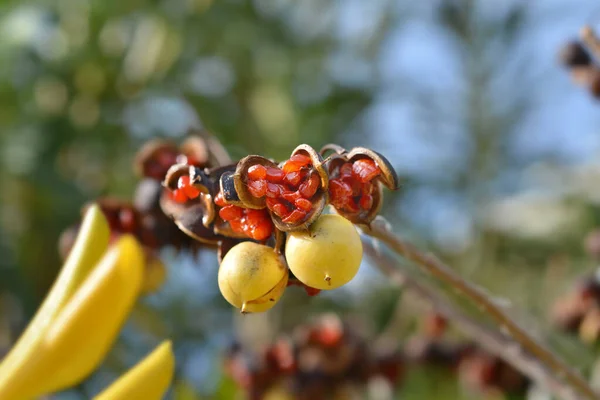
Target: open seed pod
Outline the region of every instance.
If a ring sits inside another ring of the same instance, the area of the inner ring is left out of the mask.
[[[208,188],[203,184],[199,182],[198,168],[192,167],[185,164],[177,164],[170,168],[163,184],[168,190],[163,191],[160,200],[160,204],[164,214],[173,219],[176,225],[186,234],[202,242],[216,244],[222,237],[216,234],[213,230],[211,225],[215,219],[216,213],[215,206],[212,200],[212,196]],[[178,203],[173,199],[169,190],[176,190],[179,177],[192,175],[191,180],[194,186],[201,192],[198,197],[185,203]],[[209,179],[204,175],[204,182],[209,182]]]
[[[201,142],[207,157],[204,166],[211,168],[227,165],[232,163],[232,160],[227,151],[218,139],[209,132],[201,128],[194,128],[189,131],[189,134],[193,136],[184,142],[181,147],[185,154],[189,154],[186,152],[187,146],[197,146],[192,142]],[[192,143],[193,144],[188,144],[188,140]]]
[[[347,159],[351,162],[361,159],[369,159],[375,162],[375,163],[381,170],[381,175],[375,179],[382,182],[385,186],[391,190],[397,190],[399,187],[399,182],[398,177],[391,163],[383,156],[377,152],[367,148],[361,147],[355,147],[347,155]]]
[[[245,208],[258,209],[262,209],[266,207],[266,197],[254,197],[250,192],[248,188],[248,169],[256,165],[261,165],[267,167],[277,168],[277,164],[271,160],[261,156],[255,155],[249,155],[238,162],[236,169],[234,173],[226,173],[221,176],[220,183],[220,187],[224,198],[227,203],[239,206]]]
[[[305,230],[320,216],[329,200],[328,193],[329,175],[323,163],[322,157],[311,147],[303,143],[295,148],[290,157],[291,160],[295,155],[302,155],[311,158],[310,167],[316,173],[319,178],[319,186],[314,194],[308,200],[312,203],[312,207],[305,217],[295,222],[287,222],[282,218],[272,212],[271,214],[275,227],[280,230],[286,232]],[[280,167],[285,169],[286,162],[282,162]]]
[[[177,145],[169,141],[159,139],[155,139],[148,142],[138,151],[135,157],[133,167],[136,174],[140,177],[145,177],[154,179],[160,181],[164,178],[169,167],[175,163],[179,152]]]
[[[329,154],[333,154],[342,155],[347,153],[347,150],[341,146],[336,144],[331,143],[323,146],[319,152],[319,153],[322,157],[326,157],[328,153]]]

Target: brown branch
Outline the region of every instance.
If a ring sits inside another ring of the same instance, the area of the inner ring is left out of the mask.
[[[451,287],[478,306],[486,313],[496,321],[498,325],[507,331],[517,343],[511,342],[509,347],[499,348],[500,353],[509,352],[513,349],[515,354],[511,354],[511,358],[520,353],[528,352],[551,372],[554,378],[562,379],[565,383],[576,390],[583,398],[592,399],[600,399],[600,398],[580,375],[537,341],[518,324],[477,286],[464,280],[448,266],[431,254],[425,254],[409,243],[404,241],[392,232],[387,221],[380,216],[368,227],[363,227],[363,232],[383,242],[399,255],[414,263],[434,277]],[[567,398],[575,398],[563,392],[561,396]],[[394,274],[404,279],[403,274]],[[504,357],[508,354],[497,354]]]
[[[594,58],[598,60],[600,59],[600,40],[593,30],[590,26],[584,26],[580,32],[580,36],[582,41],[589,51],[593,54]]]

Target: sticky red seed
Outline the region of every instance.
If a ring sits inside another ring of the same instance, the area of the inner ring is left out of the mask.
[[[293,204],[297,200],[303,197],[301,195],[298,191],[293,192],[291,191],[285,191],[281,193],[281,197],[287,201]]]
[[[291,155],[290,160],[303,166],[305,166],[311,163],[311,161],[312,161],[310,157],[302,154],[296,154],[292,156]]]
[[[352,195],[352,188],[346,183],[338,179],[334,179],[329,182],[329,188],[330,196],[333,202],[343,201]]]
[[[218,206],[223,207],[227,205],[223,196],[222,192],[219,192],[216,196],[214,200],[214,203]]]
[[[307,156],[301,154],[297,154],[288,159],[284,164],[282,168],[285,173],[288,173],[298,171],[303,167],[311,163],[311,158]]]
[[[177,187],[180,189],[185,187],[189,185],[190,183],[190,177],[186,175],[179,177],[177,184]]]
[[[273,205],[272,211],[279,217],[282,218],[286,218],[290,213],[290,212],[284,204],[280,203]]]
[[[256,240],[265,240],[270,237],[273,231],[273,227],[269,220],[268,221],[264,220],[263,222],[259,224],[251,230],[251,237]]]
[[[296,207],[303,211],[308,212],[312,209],[312,203],[310,200],[303,198],[299,198],[294,203]]]
[[[281,220],[285,223],[295,223],[300,221],[306,218],[307,213],[301,210],[297,209],[295,209],[286,217]]]
[[[360,211],[360,209],[358,205],[356,203],[354,199],[350,197],[351,198],[347,198],[347,200],[342,207],[344,209],[351,212],[355,213]]]
[[[266,197],[275,198],[279,197],[282,191],[282,187],[279,185],[272,183],[267,183]]]
[[[351,163],[346,163],[342,165],[339,170],[340,178],[344,179],[345,178],[352,177],[353,168]]]
[[[188,198],[191,199],[197,198],[200,194],[201,193],[199,189],[198,189],[192,185],[186,185],[188,186],[184,186],[182,189]]]
[[[285,177],[285,173],[281,169],[272,167],[268,167],[267,169],[266,167],[266,180],[272,183],[281,183]]]
[[[234,220],[228,221],[233,231],[239,233],[244,233],[244,229],[242,221],[239,219]]]
[[[266,195],[267,191],[267,182],[263,180],[252,180],[247,183],[247,184],[250,194],[255,197],[260,198]]]
[[[186,161],[187,165],[191,165],[198,166],[201,164],[203,164],[197,158],[191,155],[186,155]]]
[[[288,184],[294,187],[297,187],[300,183],[302,179],[302,174],[298,171],[293,171],[295,172],[291,172],[286,175],[284,181]]]
[[[300,185],[299,190],[300,194],[305,198],[310,199],[317,191],[320,185],[320,178],[318,174],[312,173],[307,180]]]
[[[233,205],[227,205],[219,210],[219,215],[222,219],[226,221],[230,221],[237,220],[242,218],[244,214],[244,210],[240,207]]]
[[[352,172],[361,182],[365,183],[370,181],[381,173],[380,169],[373,160],[367,159],[360,159],[355,162],[352,166]]]
[[[359,203],[360,207],[364,210],[369,210],[372,208],[373,204],[373,198],[372,196],[367,194],[360,197]]]
[[[262,165],[259,164],[251,166],[248,170],[248,177],[253,180],[261,180],[266,178],[267,174],[267,168]]]
[[[172,197],[176,202],[181,203],[185,203],[188,199],[186,195],[183,190],[177,189],[172,191]]]

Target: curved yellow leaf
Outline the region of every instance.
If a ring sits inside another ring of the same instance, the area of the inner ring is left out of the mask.
[[[133,237],[128,235],[121,238],[115,246],[111,247],[85,280],[60,311],[32,356],[24,360],[21,373],[12,376],[0,390],[0,399],[27,399],[43,394],[66,388],[79,382],[92,372],[102,360],[115,340],[139,293],[142,281],[144,256],[141,247]]]
[[[170,341],[165,341],[141,361],[101,393],[93,399],[96,400],[129,400],[131,399],[158,400],[162,399],[171,382],[173,377],[175,360],[172,350],[172,346]]]
[[[37,356],[38,345],[56,316],[64,305],[98,262],[106,251],[109,241],[110,233],[108,223],[106,219],[98,206],[94,205],[88,209],[83,219],[80,230],[70,253],[54,284],[43,303],[30,323],[13,348],[0,364],[0,398],[5,398],[3,388],[18,375],[29,372],[24,368],[28,358]]]

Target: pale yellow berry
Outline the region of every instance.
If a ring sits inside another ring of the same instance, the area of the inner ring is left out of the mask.
[[[287,285],[288,277],[288,269],[281,255],[277,254],[272,248],[252,242],[242,242],[229,250],[223,259],[219,268],[218,279],[219,288],[223,296],[229,303],[245,312],[263,312],[273,307],[282,295]]]
[[[332,215],[321,215],[317,221],[311,225],[308,231],[297,231],[289,233],[285,249],[286,260],[291,271],[300,281],[311,287],[324,290],[337,288],[349,282],[357,273],[361,263],[363,251],[359,234],[353,224],[342,216],[330,214]]]

